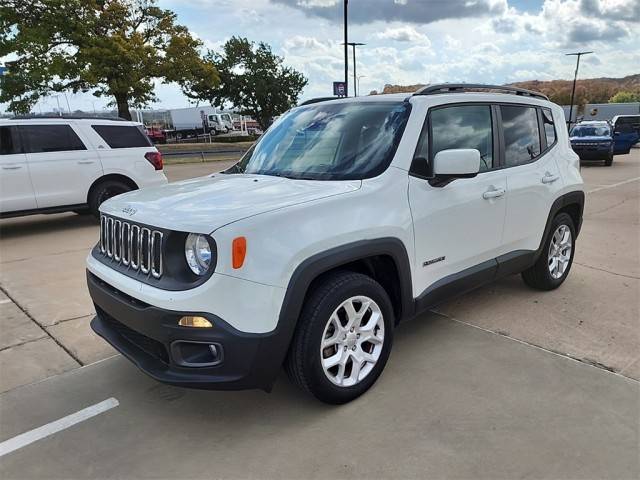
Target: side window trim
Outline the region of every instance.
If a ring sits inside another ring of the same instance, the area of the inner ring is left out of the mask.
[[[536,112],[538,124],[538,132],[541,150],[539,155],[535,159],[539,158],[547,149],[546,131],[543,116],[542,108],[536,108]]]

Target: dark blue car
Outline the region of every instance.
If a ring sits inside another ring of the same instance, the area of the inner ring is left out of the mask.
[[[612,127],[608,122],[602,121],[586,121],[578,124],[573,127],[570,132],[570,140],[573,150],[577,153],[581,160],[603,160],[606,166],[612,165],[614,153],[614,137]]]

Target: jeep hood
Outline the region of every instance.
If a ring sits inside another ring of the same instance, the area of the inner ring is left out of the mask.
[[[209,233],[225,225],[248,217],[302,203],[358,190],[361,185],[361,180],[341,181],[296,180],[280,177],[245,174],[214,174],[214,175],[133,191],[113,198],[103,203],[100,210],[104,213],[118,217],[129,219],[134,222],[174,230],[198,233]]]

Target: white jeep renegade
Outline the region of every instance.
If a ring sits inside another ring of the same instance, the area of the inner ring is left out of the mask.
[[[507,87],[444,84],[427,87],[411,95],[399,94],[307,102],[282,116],[233,168],[218,174],[121,195],[102,204],[101,239],[88,257],[88,286],[96,308],[93,329],[150,376],[173,385],[211,389],[270,388],[283,364],[294,382],[323,401],[336,404],[350,401],[369,389],[381,373],[391,352],[394,326],[444,300],[504,276],[521,272],[526,284],[545,291],[560,286],[569,273],[582,220],[584,194],[578,158],[569,145],[562,109],[538,93]]]

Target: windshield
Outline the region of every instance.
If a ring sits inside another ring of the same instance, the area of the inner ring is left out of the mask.
[[[573,137],[580,137],[603,136],[610,136],[610,128],[607,126],[577,126],[572,129],[570,136]]]
[[[325,103],[296,108],[279,118],[237,164],[224,173],[245,173],[281,176],[298,179],[331,180],[361,179],[375,176],[383,172],[390,164],[405,126],[410,109],[409,103],[373,102],[354,103]]]

